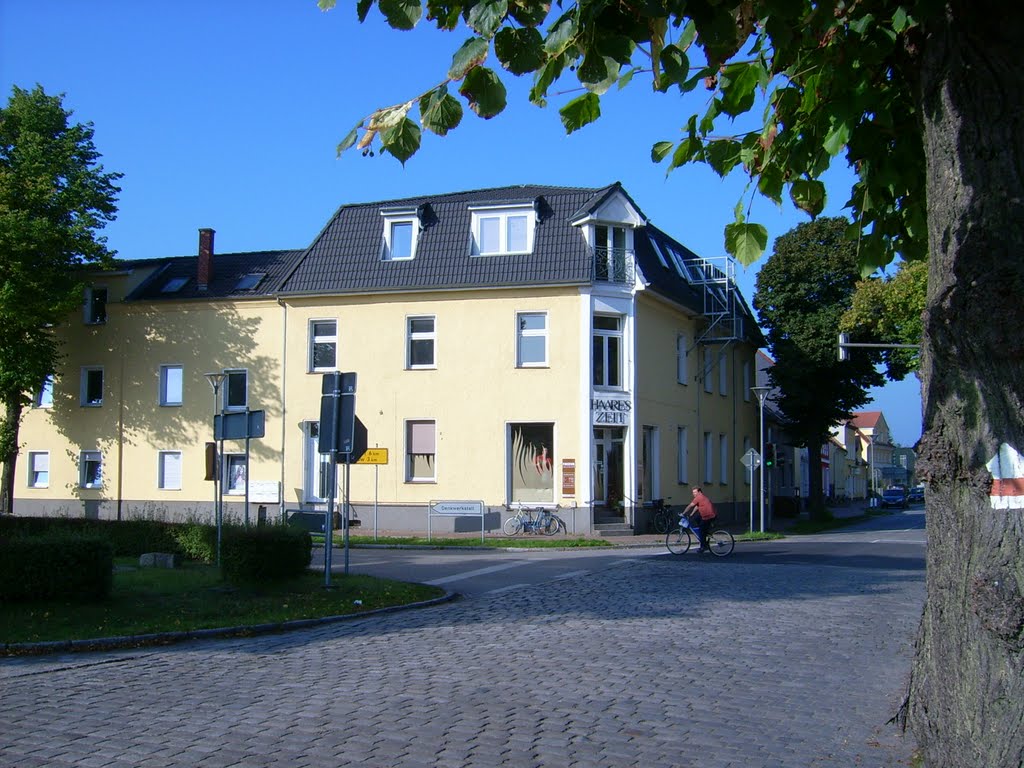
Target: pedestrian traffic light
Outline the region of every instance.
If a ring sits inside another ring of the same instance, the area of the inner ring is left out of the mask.
[[[765,466],[770,467],[774,466],[776,457],[776,447],[774,443],[768,443],[765,448]]]

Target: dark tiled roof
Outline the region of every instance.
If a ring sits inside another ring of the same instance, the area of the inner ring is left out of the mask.
[[[328,293],[590,283],[594,274],[591,255],[580,230],[568,225],[571,218],[604,190],[541,186],[516,186],[342,206],[323,230],[282,286],[283,293]],[[471,205],[530,203],[540,200],[541,221],[536,226],[533,253],[503,256],[470,256]],[[381,256],[383,229],[382,209],[429,205],[432,216],[418,236],[415,258],[408,260],[382,261]]]
[[[197,282],[198,256],[170,258],[165,259],[163,268],[158,270],[127,297],[127,301],[140,300],[193,299],[262,297],[276,295],[282,280],[295,265],[305,251],[299,250],[272,251],[222,254],[215,254],[212,259],[212,278],[206,291],[199,290]],[[241,279],[253,274],[264,275],[253,288],[238,288]],[[172,292],[163,290],[170,281],[184,281],[180,288]]]

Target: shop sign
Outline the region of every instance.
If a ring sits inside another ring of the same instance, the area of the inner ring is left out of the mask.
[[[562,496],[574,496],[576,483],[575,467],[576,467],[575,459],[562,459]]]
[[[627,399],[591,398],[592,424],[605,424],[624,425],[629,423],[629,418],[632,408],[632,402]]]

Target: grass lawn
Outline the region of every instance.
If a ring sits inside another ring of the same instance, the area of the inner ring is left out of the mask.
[[[221,582],[217,567],[189,562],[176,569],[138,568],[134,559],[118,559],[111,598],[103,602],[79,603],[62,600],[44,602],[0,604],[0,644],[87,639],[278,623],[286,621],[349,614],[432,599],[445,594],[441,588],[355,575],[332,574],[332,590],[324,589],[324,574],[312,572],[294,581],[258,587],[230,587]]]

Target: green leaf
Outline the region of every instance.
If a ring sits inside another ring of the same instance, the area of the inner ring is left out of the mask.
[[[671,44],[662,49],[659,61],[662,73],[658,80],[658,89],[664,91],[672,84],[681,85],[685,82],[689,75],[689,62],[685,53],[678,47]]]
[[[828,154],[835,157],[848,144],[851,133],[851,127],[849,123],[837,117],[833,117],[830,129],[824,141],[823,147]]]
[[[724,178],[740,161],[740,154],[741,146],[738,142],[730,140],[715,140],[707,144],[705,150],[705,156],[708,163],[719,176]]]
[[[623,89],[630,83],[636,73],[640,71],[639,67],[633,67],[625,72],[617,81],[618,89]]]
[[[570,46],[577,31],[576,17],[574,13],[568,13],[559,19],[549,31],[544,41],[544,51],[553,56],[561,54]]]
[[[370,116],[367,128],[368,131],[378,132],[387,130],[393,127],[405,119],[408,112],[412,105],[412,101],[404,104],[385,108],[376,111]]]
[[[744,62],[727,66],[724,71],[720,80],[720,86],[722,94],[721,105],[722,111],[731,116],[735,117],[748,111],[753,105],[757,88],[761,80],[762,67],[757,62]]]
[[[781,205],[782,200],[783,182],[783,175],[781,170],[776,164],[768,164],[762,169],[758,178],[757,186],[761,194]]]
[[[494,40],[495,52],[505,68],[513,74],[520,75],[535,71],[540,68],[544,60],[544,54],[541,35],[539,31],[533,28],[520,28],[516,29],[507,27],[498,32]]]
[[[447,0],[427,0],[428,18],[434,21],[438,29],[453,31],[459,26],[461,15],[462,4],[457,0],[450,2]]]
[[[379,0],[378,5],[391,27],[402,30],[412,30],[422,15],[422,8],[419,0]]]
[[[702,142],[697,138],[691,136],[679,142],[671,160],[667,173],[691,161],[703,148]]]
[[[508,12],[508,0],[482,0],[471,7],[467,17],[467,23],[477,34],[488,39],[494,36]]]
[[[792,183],[790,189],[790,197],[795,206],[813,216],[817,216],[824,210],[826,199],[826,190],[822,181],[799,179]]]
[[[894,12],[892,22],[892,26],[895,32],[902,33],[907,28],[910,20],[905,8],[899,6]]]
[[[361,125],[357,125],[348,133],[338,145],[336,152],[339,157],[344,151],[345,151],[354,145],[358,137],[358,131]]]
[[[509,9],[509,14],[520,24],[525,27],[536,27],[541,25],[547,17],[550,10],[550,4],[546,2],[541,3],[525,2],[523,3],[514,3]]]
[[[421,122],[426,129],[438,135],[443,136],[460,124],[463,114],[463,109],[459,101],[449,94],[447,87],[443,86],[426,94],[420,101]]]
[[[405,118],[401,122],[381,133],[381,140],[383,149],[396,157],[402,164],[418,150],[420,145],[421,133],[420,129],[412,120]]]
[[[493,117],[503,111],[506,105],[506,89],[494,72],[488,68],[482,67],[476,67],[467,73],[460,88],[459,92],[469,103],[470,108],[479,116],[485,119]]]
[[[571,133],[594,121],[600,117],[600,99],[597,94],[589,92],[572,100],[562,107],[559,111],[563,125],[567,133]]]
[[[487,58],[489,51],[489,43],[486,39],[475,37],[467,39],[454,55],[451,67],[448,72],[448,77],[455,81],[463,79],[469,71],[483,63]]]
[[[667,141],[661,141],[654,144],[651,151],[651,158],[653,162],[658,163],[662,161],[672,150],[674,146],[673,142]]]
[[[530,91],[529,98],[531,102],[540,106],[545,106],[547,92],[552,83],[558,79],[564,67],[563,57],[550,58],[534,75],[534,84]]]
[[[744,266],[749,266],[758,260],[766,249],[768,236],[767,230],[763,225],[739,222],[734,222],[725,227],[726,250]]]

